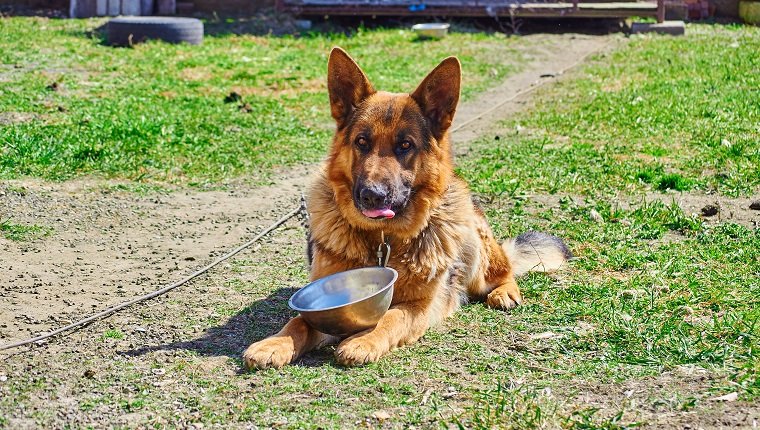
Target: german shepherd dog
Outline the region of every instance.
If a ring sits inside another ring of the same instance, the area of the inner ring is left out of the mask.
[[[331,111],[337,125],[328,159],[308,192],[308,209],[311,216],[309,251],[311,258],[311,279],[315,280],[341,271],[377,265],[376,251],[383,235],[392,248],[388,265],[398,271],[391,307],[375,327],[343,339],[322,333],[308,326],[300,316],[291,319],[277,334],[250,345],[242,356],[249,368],[282,367],[306,352],[336,342],[335,360],[342,365],[359,365],[375,361],[397,347],[415,342],[433,325],[453,314],[468,299],[484,301],[490,307],[507,310],[521,304],[523,299],[514,277],[531,270],[548,271],[557,269],[572,256],[560,238],[531,231],[500,245],[495,239],[482,211],[473,202],[467,185],[453,173],[453,157],[448,135],[460,95],[461,67],[457,57],[445,58],[411,94],[396,94],[375,90],[362,70],[344,50],[335,47],[329,56],[327,81]]]

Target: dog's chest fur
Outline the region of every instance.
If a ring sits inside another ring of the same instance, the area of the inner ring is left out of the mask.
[[[480,220],[483,216],[474,209],[467,186],[460,180],[455,178],[444,195],[441,203],[430,209],[427,223],[415,237],[402,237],[385,233],[392,250],[388,266],[399,271],[399,286],[427,284],[439,277],[447,277],[446,284],[457,283],[457,289],[461,290],[475,276],[475,272],[481,268],[481,241]],[[380,231],[361,230],[349,224],[340,212],[326,178],[321,176],[316,179],[309,195],[309,208],[311,219],[309,254],[319,260],[328,260],[332,266],[343,270],[378,265],[377,250],[381,240]]]

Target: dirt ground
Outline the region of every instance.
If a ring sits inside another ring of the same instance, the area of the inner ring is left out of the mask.
[[[38,335],[177,280],[248,239],[297,204],[315,166],[299,166],[279,173],[271,186],[253,188],[243,184],[229,184],[223,192],[182,189],[137,193],[124,189],[119,182],[87,179],[58,183],[19,179],[0,184],[0,221],[11,217],[15,223],[31,223],[53,228],[51,236],[30,242],[13,242],[0,236],[0,345]],[[246,346],[243,337],[201,335],[207,327],[197,324],[205,318],[221,319],[228,333],[245,333],[247,325],[256,325],[255,333],[272,332],[284,318],[264,322],[214,315],[214,304],[223,301],[286,301],[289,289],[270,297],[251,297],[237,293],[225,293],[222,273],[212,271],[203,283],[191,283],[169,297],[127,310],[101,323],[35,346],[0,352],[0,357],[12,364],[0,367],[0,394],[4,382],[23,373],[43,377],[50,372],[59,382],[57,391],[33,401],[48,421],[58,424],[105,426],[127,425],[146,418],[102,409],[83,410],[71,399],[88,396],[94,388],[81,377],[95,378],[115,364],[103,364],[104,368],[92,368],[90,363],[109,356],[113,362],[147,353],[139,344],[119,342],[104,343],[99,336],[107,326],[138,335],[141,343],[163,345],[150,350],[154,359],[170,361],[182,348],[200,351],[208,355],[203,372],[231,372],[222,360],[235,356]],[[453,138],[459,155],[467,152],[468,143],[530,102],[530,94],[520,94],[526,88],[562,78],[561,72],[594,53],[622,42],[618,36],[535,35],[537,48],[527,69],[459,108]],[[721,219],[732,219],[747,225],[759,222],[756,211],[747,210],[748,202],[701,195],[672,196],[689,211],[697,212],[707,203],[719,202]],[[296,221],[289,222],[290,228],[269,237],[265,251],[243,253],[245,259],[263,258],[274,264],[303,264],[303,258],[277,253],[278,246],[289,246],[303,238]],[[153,371],[153,384],[166,392],[164,400],[171,405],[175,381],[169,381],[159,369]],[[755,426],[749,419],[721,424],[718,417],[729,412],[721,405],[706,426],[710,427]],[[36,427],[29,411],[8,412],[11,427]],[[626,397],[626,389],[600,394],[629,402],[649,394],[644,389]],[[657,425],[688,428],[681,417],[676,420],[656,421]],[[146,328],[138,321],[147,314],[152,314],[156,324]],[[535,196],[547,205],[558,204],[558,197]],[[188,311],[207,308],[207,314],[188,315]],[[507,102],[482,117],[477,116],[503,102]],[[190,317],[196,320],[196,325],[187,325]]]

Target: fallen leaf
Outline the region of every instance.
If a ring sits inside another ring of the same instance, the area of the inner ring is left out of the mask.
[[[562,335],[549,331],[546,332],[530,335],[530,339],[535,340],[551,339],[552,338],[559,337]]]
[[[647,290],[641,289],[628,289],[620,291],[620,295],[625,298],[636,298],[644,296],[648,294]]]
[[[425,405],[429,399],[430,395],[433,393],[433,389],[431,387],[424,392],[422,399],[420,403],[421,405]]]
[[[595,222],[600,223],[600,224],[604,223],[604,219],[602,215],[597,211],[595,209],[591,209],[589,214],[591,219]]]
[[[581,321],[574,327],[572,329],[575,334],[579,336],[585,336],[593,332],[595,327],[591,324],[583,321]]]
[[[733,392],[725,395],[709,399],[712,401],[721,401],[732,402],[737,400],[738,398],[738,394],[737,392]]]

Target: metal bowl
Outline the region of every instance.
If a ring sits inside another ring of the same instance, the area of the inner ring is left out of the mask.
[[[446,35],[448,30],[450,26],[448,23],[424,23],[422,24],[417,24],[412,27],[412,29],[419,37],[424,38],[433,38],[438,39],[442,38]]]
[[[338,336],[347,336],[375,326],[389,308],[393,294],[393,286],[399,274],[393,269],[382,267],[369,267],[337,273],[317,280],[308,284],[295,293],[289,300],[289,306],[299,312],[308,324],[321,332]]]

